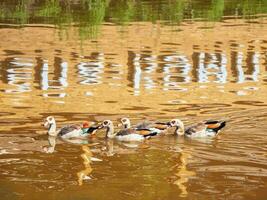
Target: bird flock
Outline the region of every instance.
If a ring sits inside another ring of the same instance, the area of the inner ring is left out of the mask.
[[[206,137],[213,137],[217,135],[220,131],[226,125],[226,121],[212,120],[208,120],[197,123],[188,127],[185,127],[183,122],[179,119],[173,119],[167,122],[155,122],[145,121],[138,124],[132,126],[129,118],[121,118],[118,126],[119,130],[115,130],[114,123],[110,120],[105,120],[101,123],[96,125],[92,123],[86,122],[81,125],[71,125],[65,126],[60,129],[57,129],[55,117],[49,116],[44,120],[44,125],[48,130],[48,136],[59,137],[63,139],[82,138],[97,134],[98,130],[102,129],[106,129],[106,138],[111,139],[116,139],[120,141],[140,141],[160,135],[164,135],[170,127],[175,127],[173,134],[180,136],[193,138]]]

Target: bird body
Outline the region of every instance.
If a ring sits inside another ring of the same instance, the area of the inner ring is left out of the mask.
[[[100,128],[107,128],[106,135],[107,138],[114,138],[121,141],[140,141],[144,140],[144,139],[158,134],[160,132],[158,131],[160,130],[151,128],[152,129],[139,129],[129,128],[125,128],[117,132],[114,131],[114,126],[111,120],[106,120],[102,123],[102,127]]]
[[[146,121],[139,123],[138,124],[131,127],[131,123],[129,118],[122,118],[121,121],[121,125],[122,125],[124,129],[130,128],[138,132],[138,133],[143,135],[150,134],[150,132],[153,132],[158,134],[163,132],[164,131],[169,127],[169,123],[157,122]]]
[[[50,116],[48,117],[47,117],[45,121],[44,126],[48,128],[48,135],[53,136],[58,136],[64,139],[77,138],[82,138],[94,133],[98,128],[98,126],[92,126],[90,128],[88,123],[84,123],[83,126],[77,125],[71,125],[65,126],[62,128],[58,130],[56,130],[56,122],[54,118],[55,117]]]
[[[172,119],[169,126],[176,127],[175,134],[179,135],[183,135],[186,137],[194,138],[199,137],[197,138],[208,137],[212,137],[216,136],[223,127],[225,127],[226,123],[225,121],[210,120],[201,122],[191,126],[185,128],[183,123],[181,120],[177,119]]]

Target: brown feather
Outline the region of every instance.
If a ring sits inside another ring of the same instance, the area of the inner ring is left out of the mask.
[[[169,128],[168,127],[168,125],[164,124],[155,124],[155,125],[154,129],[155,128],[162,130]]]
[[[149,130],[136,130],[136,133],[142,135],[147,135],[151,133]]]
[[[217,123],[213,124],[209,124],[208,123],[207,128],[212,129],[218,128],[221,124],[220,123]]]

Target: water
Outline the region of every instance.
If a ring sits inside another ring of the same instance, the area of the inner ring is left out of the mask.
[[[164,1],[23,1],[19,2],[11,1],[1,1],[0,28],[0,163],[0,194],[2,199],[181,199],[267,199],[267,141],[266,137],[267,105],[267,37],[267,5],[265,1]],[[164,121],[179,117],[188,125],[206,119],[227,119],[227,126],[217,138],[201,140],[184,139],[171,135],[131,144],[103,139],[104,133],[100,132],[97,137],[73,144],[58,140],[53,154],[46,154],[43,148],[48,145],[47,136],[41,124],[47,115],[53,115],[56,119],[59,127],[68,124],[90,121],[99,122],[106,119],[111,119],[117,124],[120,117],[131,117],[133,124],[146,119]]]

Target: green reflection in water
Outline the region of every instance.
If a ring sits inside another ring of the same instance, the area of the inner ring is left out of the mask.
[[[212,0],[208,1],[186,0],[176,0],[154,1],[150,0],[146,1],[142,0],[85,0],[75,1],[69,0],[65,1],[55,0],[25,0],[15,1],[5,0],[1,2],[0,15],[0,22],[23,25],[24,24],[52,24],[63,30],[68,30],[68,28],[74,24],[79,27],[79,35],[82,40],[97,37],[99,30],[99,26],[104,22],[111,22],[119,24],[126,24],[130,22],[143,21],[150,21],[154,23],[159,20],[164,21],[170,24],[178,24],[185,19],[196,20],[221,21],[224,16],[233,16],[251,19],[258,17],[257,15],[267,13],[267,1],[263,0],[235,0],[231,1],[225,0]]]

